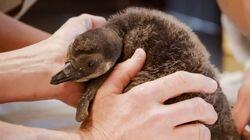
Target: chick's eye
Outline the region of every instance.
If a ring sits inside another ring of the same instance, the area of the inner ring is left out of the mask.
[[[88,67],[93,67],[95,64],[95,62],[93,61],[89,61],[87,64]]]

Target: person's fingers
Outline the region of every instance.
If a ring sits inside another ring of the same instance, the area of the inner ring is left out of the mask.
[[[250,140],[250,132],[246,130],[244,131],[243,132],[243,136],[244,140]]]
[[[102,17],[95,16],[87,14],[82,14],[82,15],[75,17],[70,18],[66,23],[62,25],[62,27],[55,32],[52,36],[53,39],[53,37],[58,38],[63,41],[67,43],[68,46],[76,37],[77,36],[84,32],[93,28],[100,27],[104,25],[105,25],[105,19]]]
[[[209,129],[204,125],[202,124],[197,123],[195,124],[189,124],[176,127],[174,130],[178,136],[182,136],[183,139],[188,140],[210,140],[211,138],[211,133]]]
[[[67,42],[70,43],[76,38],[76,36],[92,28],[92,25],[90,16],[86,14],[76,17],[73,17],[67,20],[67,22],[62,25],[52,36],[53,37],[59,38],[61,40],[65,40],[65,38]]]
[[[120,63],[121,64],[116,65],[113,71],[105,82],[99,90],[102,91],[102,94],[116,94],[121,93],[126,86],[135,75],[140,71],[143,66],[146,59],[146,54],[143,49],[137,49],[132,57],[124,62]]]
[[[74,83],[70,82],[66,82],[68,83],[61,84],[62,88],[61,87],[59,92],[58,90],[58,93],[55,98],[58,99],[71,106],[76,107],[83,92],[84,92],[84,88],[85,88],[83,84]]]
[[[243,132],[246,125],[248,124],[249,120],[248,107],[245,107],[245,105],[243,101],[241,103],[241,100],[239,100],[234,107],[232,111],[232,114],[235,124],[236,127],[238,132],[241,133]]]
[[[70,93],[66,95],[67,97],[68,98],[63,98],[60,100],[67,104],[71,106],[76,108],[78,105],[80,97],[81,99],[82,93],[78,92],[74,93]]]
[[[194,98],[186,100],[169,105],[164,105],[162,109],[161,109],[163,113],[165,109],[165,112],[168,119],[167,121],[171,121],[168,123],[170,123],[174,126],[176,126],[191,122],[196,121],[202,122],[209,125],[214,124],[217,120],[218,116],[213,106],[202,99],[202,98],[197,97],[195,98]]]
[[[107,22],[105,18],[103,17],[95,16],[91,16],[94,18],[91,18],[92,22],[92,27],[94,28],[98,28],[104,26]]]
[[[213,93],[217,88],[217,82],[210,78],[200,74],[196,74],[182,71],[179,71],[164,77],[158,79],[153,81],[147,82],[131,89],[129,92],[133,92],[133,94],[144,94],[141,96],[145,96],[151,99],[155,99],[161,103],[162,103],[168,99],[178,96],[184,93],[196,92]]]

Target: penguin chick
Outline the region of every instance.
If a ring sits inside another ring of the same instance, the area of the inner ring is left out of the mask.
[[[57,84],[68,81],[84,82],[102,75],[111,69],[115,64],[117,60],[120,56],[122,49],[122,40],[116,35],[111,35],[116,33],[111,30],[99,28],[97,29],[88,31],[81,35],[77,37],[73,43],[69,47],[66,64],[63,70],[56,74],[51,80],[51,84]],[[120,46],[118,47],[111,47],[109,46]]]
[[[209,60],[209,54],[203,45],[194,33],[188,27],[171,16],[160,11],[141,8],[128,8],[122,12],[111,17],[106,25],[100,28],[90,30],[78,36],[69,48],[68,57],[65,68],[53,77],[52,76],[51,84],[57,84],[68,81],[75,81],[79,82],[88,81],[87,85],[87,89],[80,100],[78,105],[76,117],[77,121],[83,121],[82,127],[91,122],[87,121],[90,106],[98,89],[107,77],[116,63],[124,61],[131,57],[137,48],[143,48],[147,55],[147,59],[143,68],[127,87],[124,91],[128,91],[133,87],[146,82],[151,81],[178,71],[186,71],[195,73],[199,73],[212,78],[216,80],[216,75],[215,70]],[[240,140],[240,137],[235,128],[230,112],[228,103],[224,95],[219,87],[214,94],[210,95],[202,93],[197,93],[185,94],[167,101],[164,104],[169,104],[195,97],[201,97],[209,103],[213,105],[218,114],[218,120],[214,125],[208,126],[211,131],[212,136],[211,140]]]

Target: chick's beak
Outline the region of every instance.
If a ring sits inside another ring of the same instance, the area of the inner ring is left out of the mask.
[[[75,69],[69,61],[67,64],[66,62],[66,64],[63,70],[62,70],[52,77],[51,81],[49,82],[54,85],[69,81],[73,81],[81,78],[82,74]]]

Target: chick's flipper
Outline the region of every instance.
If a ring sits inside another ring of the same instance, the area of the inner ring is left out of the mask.
[[[76,114],[76,119],[78,122],[82,122],[81,127],[82,128],[86,127],[87,123],[89,123],[92,121],[88,121],[88,118],[91,116],[89,115],[92,107],[93,101],[98,90],[107,78],[110,73],[110,72],[105,73],[107,74],[102,75],[102,76],[92,80],[87,84],[87,88],[85,92],[82,95],[81,99],[79,101]]]

